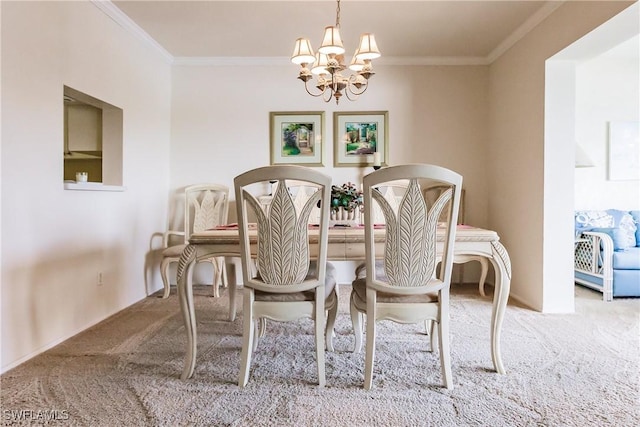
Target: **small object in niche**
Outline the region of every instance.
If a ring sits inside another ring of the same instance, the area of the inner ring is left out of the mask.
[[[88,180],[88,173],[86,172],[77,172],[76,175],[76,182],[80,183],[81,182],[87,182]]]

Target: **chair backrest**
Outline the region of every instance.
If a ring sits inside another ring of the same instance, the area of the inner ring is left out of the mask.
[[[376,187],[376,188],[391,206],[393,210],[397,209],[398,205],[408,186],[409,182],[403,179],[385,183]],[[386,221],[382,210],[378,202],[374,200],[373,205],[374,210],[373,215],[373,224],[384,224]]]
[[[234,179],[237,213],[239,225],[244,286],[272,292],[294,292],[312,289],[324,284],[326,269],[331,178],[315,170],[300,166],[280,165],[259,168],[243,173]],[[302,207],[297,209],[295,199],[289,189],[289,183],[295,181],[304,181],[306,189],[312,190]],[[319,225],[317,229],[318,239],[311,244],[309,237],[309,217],[320,201]],[[271,201],[265,205],[260,203],[254,194],[268,181],[275,181]],[[317,257],[317,268],[308,276],[311,257]],[[258,275],[253,278],[252,245],[254,250]],[[249,217],[256,217],[255,230],[250,228]]]
[[[305,205],[311,195],[317,190],[317,186],[305,181],[290,180],[292,181],[287,181],[286,185],[292,197],[297,211],[300,212]],[[271,202],[272,194],[276,191],[278,184],[276,181],[271,184],[271,195],[258,197],[264,209]],[[316,206],[312,210],[309,219],[309,224],[318,224],[320,220],[320,208]]]
[[[453,249],[462,183],[462,176],[448,169],[434,165],[420,164],[412,164],[387,167],[364,176],[364,186],[366,265],[368,272],[375,272],[375,258],[384,258],[384,270],[387,280],[383,281],[377,279],[374,274],[367,274],[367,285],[379,290],[390,291],[397,293],[421,293],[436,285],[440,288],[450,283],[453,260]],[[384,255],[375,253],[383,248],[375,245],[374,229],[372,220],[376,201],[385,216],[385,230]],[[400,179],[406,179],[408,183],[404,192],[397,203],[389,202],[380,189],[388,183]],[[445,185],[449,187],[435,202],[429,203],[425,198],[423,188],[434,184]],[[438,225],[442,212],[449,204],[450,208],[444,222]],[[431,284],[436,275],[436,266],[442,262],[437,279],[439,284]]]
[[[184,215],[185,227],[185,244],[193,232],[201,232],[219,225],[226,224],[228,216],[229,196],[229,188],[223,185],[215,184],[198,184],[185,187],[185,211]]]
[[[424,189],[424,196],[428,203],[433,204],[444,192],[451,187],[447,185],[431,185]],[[457,220],[457,224],[464,224],[465,218],[465,191],[462,187],[461,194],[460,203]],[[447,208],[442,211],[441,216],[442,222],[447,215],[450,205],[447,205]]]

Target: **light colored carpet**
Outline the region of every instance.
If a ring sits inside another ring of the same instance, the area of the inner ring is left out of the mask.
[[[249,383],[245,390],[237,387],[241,339],[242,316],[233,323],[227,322],[227,298],[213,299],[208,288],[197,288],[195,301],[199,332],[198,358],[193,380],[180,380],[186,341],[175,290],[167,301],[158,298],[156,294],[1,376],[2,417],[5,425],[14,423],[16,411],[32,411],[30,417],[38,417],[38,411],[60,411],[67,420],[50,423],[56,425],[107,426],[202,426],[375,426],[640,426],[639,391],[639,322],[640,300],[626,299],[603,304],[600,294],[577,287],[576,314],[547,316],[510,303],[503,327],[502,350],[507,376],[493,372],[489,348],[490,298],[480,298],[474,286],[454,286],[452,301],[452,361],[455,389],[442,389],[438,353],[426,352],[428,343],[421,326],[380,323],[372,392],[362,390],[364,353],[352,354],[353,337],[347,306],[349,285],[341,288],[341,310],[337,322],[336,353],[327,353],[327,387],[317,388],[311,321],[283,324],[269,322],[267,336],[261,340],[253,361]]]

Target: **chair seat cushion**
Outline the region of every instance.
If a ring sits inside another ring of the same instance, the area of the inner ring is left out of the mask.
[[[162,255],[164,257],[175,257],[179,258],[186,247],[188,245],[184,244],[179,245],[171,246],[163,250]]]
[[[437,292],[424,294],[410,295],[401,295],[393,293],[377,291],[377,302],[400,303],[430,303],[439,301]],[[359,303],[366,305],[366,264],[361,264],[356,269],[356,279],[352,283],[353,292]],[[381,261],[376,261],[376,279],[384,282],[388,281]]]
[[[258,301],[290,302],[299,301],[313,301],[315,293],[313,291],[309,291],[289,293],[274,293],[257,290],[255,290],[255,300]],[[337,282],[336,277],[336,269],[334,265],[328,262],[326,263],[325,286],[325,300],[327,300],[334,295]],[[316,265],[316,261],[311,261],[309,271],[307,275],[307,279],[311,279],[314,277]]]

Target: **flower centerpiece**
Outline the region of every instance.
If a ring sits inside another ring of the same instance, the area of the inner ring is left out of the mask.
[[[331,219],[337,223],[346,223],[350,225],[356,223],[356,214],[362,211],[363,203],[363,193],[356,188],[355,184],[349,182],[340,186],[333,185],[331,191]]]

